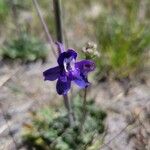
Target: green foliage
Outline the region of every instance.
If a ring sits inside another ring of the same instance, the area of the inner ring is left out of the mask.
[[[58,150],[81,150],[86,148],[90,148],[90,146],[94,145],[93,140],[93,136],[95,135],[99,135],[104,132],[104,126],[103,122],[106,117],[106,113],[102,111],[99,107],[95,105],[94,101],[89,101],[87,104],[87,116],[81,133],[81,129],[82,109],[83,111],[81,100],[79,96],[74,99],[75,113],[77,117],[76,120],[76,125],[73,127],[69,127],[68,117],[67,117],[63,107],[61,107],[59,111],[55,111],[55,109],[51,108],[45,108],[33,115],[33,120],[31,125],[26,125],[24,134],[23,136],[24,142],[28,149],[40,149],[47,150],[45,149]],[[99,137],[97,140],[100,141]]]
[[[143,59],[143,55],[150,45],[150,37],[149,22],[148,24],[146,17],[143,22],[140,22],[138,15],[140,10],[140,1],[129,1],[123,2],[119,0],[116,0],[112,2],[112,9],[108,8],[106,8],[106,12],[101,13],[97,19],[96,24],[97,24],[96,31],[97,40],[99,45],[99,49],[101,53],[101,58],[96,60],[98,69],[98,74],[102,74],[111,73],[115,75],[115,77],[122,78],[122,77],[126,77],[135,73],[141,68],[142,68],[144,62]]]
[[[46,59],[47,51],[46,47],[45,46],[41,41],[34,37],[29,35],[30,34],[22,33],[19,37],[15,38],[14,38],[6,43],[5,44],[3,47],[1,56],[3,59],[7,58],[13,60],[18,59],[22,61],[23,62],[29,62],[34,61],[38,59],[42,59],[42,60]]]
[[[4,21],[6,18],[8,14],[8,7],[6,1],[7,0],[0,0],[0,13],[1,23],[4,22]]]

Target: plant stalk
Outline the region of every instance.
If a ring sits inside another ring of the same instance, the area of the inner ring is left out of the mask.
[[[68,112],[68,117],[70,126],[74,126],[74,120],[73,113],[70,101],[68,97],[68,95],[65,95],[63,96],[64,100],[64,104]]]
[[[83,128],[83,126],[84,125],[87,115],[87,91],[88,87],[85,87],[84,92],[83,105],[83,115],[81,121],[81,132]],[[85,59],[87,60],[88,58],[86,55]]]
[[[53,40],[49,32],[48,27],[41,13],[39,5],[37,1],[38,0],[32,0],[36,10],[39,17],[44,30],[47,37],[47,39],[51,46],[52,50],[53,53],[56,58],[57,56],[57,55],[55,51],[55,48]]]
[[[55,12],[56,28],[57,36],[57,40],[62,43],[63,43],[62,32],[61,17],[60,2],[59,0],[53,0],[54,4]],[[46,23],[41,13],[39,5],[37,1],[38,0],[32,0],[36,10],[39,17],[44,30],[47,37],[47,39],[51,46],[52,50],[53,53],[55,57],[57,56],[55,51],[54,42],[50,34]],[[65,95],[63,96],[64,100],[64,104],[68,112],[68,116],[70,125],[71,127],[74,123],[74,120],[73,115],[72,108],[70,104],[69,97],[68,99],[68,95]]]
[[[53,0],[53,2],[55,17],[56,26],[57,40],[58,42],[63,43],[63,39],[62,24],[61,13],[61,9],[60,0]],[[68,112],[68,117],[70,126],[73,126],[75,121],[74,120],[73,114],[74,114],[71,106],[70,99],[69,100],[68,95],[64,95],[63,97],[64,101],[64,104]]]
[[[83,103],[83,112],[81,122],[81,132],[83,130],[83,126],[85,122],[87,114],[87,86],[84,90],[84,94]]]
[[[56,27],[57,41],[62,43],[63,42],[63,38],[62,25],[61,9],[61,4],[60,0],[53,0],[53,4],[55,16]]]

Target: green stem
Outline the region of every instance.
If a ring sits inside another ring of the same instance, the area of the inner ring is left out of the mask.
[[[87,115],[87,86],[84,90],[84,94],[83,103],[83,113],[81,121],[81,132],[83,130],[83,126],[85,122]],[[86,61],[88,58],[86,55],[85,57]]]
[[[68,97],[68,95],[64,95],[63,97],[64,99],[64,103],[66,108],[68,112],[68,117],[70,126],[74,126],[74,120],[73,113],[70,101]]]
[[[84,91],[84,95],[83,104],[83,112],[81,122],[81,132],[83,130],[83,126],[85,122],[87,114],[87,86]]]

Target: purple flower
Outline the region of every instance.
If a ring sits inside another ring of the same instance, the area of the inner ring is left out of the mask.
[[[66,93],[70,90],[71,84],[72,81],[76,83],[79,87],[84,88],[88,86],[89,84],[87,77],[88,73],[94,70],[95,68],[95,63],[92,61],[88,60],[84,60],[77,62],[76,63],[77,53],[72,49],[67,49],[69,50],[65,51],[63,44],[57,42],[58,49],[60,52],[60,54],[57,60],[58,64],[58,66],[51,68],[43,72],[44,79],[47,80],[53,81],[57,79],[56,89],[58,94],[63,95],[68,94]]]

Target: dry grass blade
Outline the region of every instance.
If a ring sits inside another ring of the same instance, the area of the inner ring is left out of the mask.
[[[55,51],[55,48],[53,40],[50,34],[46,23],[41,13],[39,5],[37,1],[38,0],[32,0],[36,10],[39,17],[44,30],[47,37],[47,39],[51,46],[52,50],[53,53],[56,58],[57,56],[57,55]]]
[[[0,130],[0,134],[1,134],[6,130],[8,129],[8,125],[9,124],[10,127],[13,123],[14,122],[10,121],[9,120],[8,124],[5,124],[2,126],[1,126]]]
[[[5,129],[7,127],[9,134],[10,138],[11,137],[14,144],[16,150],[18,149],[18,145],[11,131],[11,125],[9,121],[8,121],[4,111],[1,104],[0,103],[1,112],[6,123]]]
[[[13,122],[8,122],[8,121],[3,110],[2,104],[0,104],[1,111],[4,119],[6,123],[1,129],[0,132],[1,133],[5,131],[7,128],[9,131],[9,133],[10,137],[11,137],[16,149],[17,149],[18,145],[17,147],[17,143],[11,132],[11,128],[10,127],[12,123]],[[11,80],[14,75],[16,75],[16,73],[18,73],[19,69],[20,70],[20,68],[16,70],[12,73],[8,75],[6,75],[2,78],[1,76],[0,85],[0,89],[2,87]]]
[[[18,69],[12,73],[8,75],[6,75],[3,77],[1,77],[0,82],[0,88],[3,86],[12,79],[13,76],[17,74],[16,73],[21,69]]]

